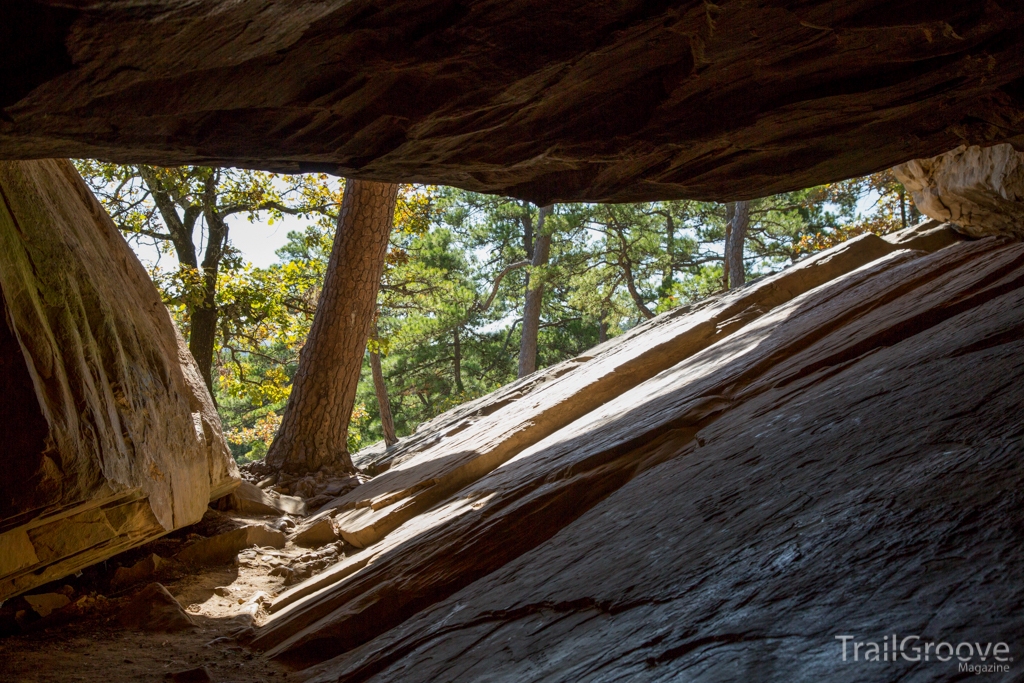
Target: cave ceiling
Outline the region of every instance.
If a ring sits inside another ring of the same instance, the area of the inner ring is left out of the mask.
[[[1024,8],[1005,0],[779,0],[704,2],[620,0],[193,0],[38,0],[0,4],[0,158],[91,157],[122,162],[240,166],[285,172],[317,171],[375,180],[444,184],[538,201],[628,201],[681,198],[725,200],[750,198],[856,176],[967,144],[1024,143]]]

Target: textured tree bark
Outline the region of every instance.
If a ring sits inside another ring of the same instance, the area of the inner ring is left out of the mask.
[[[201,377],[213,396],[212,376],[214,348],[218,318],[218,313],[215,300],[217,271],[215,266],[212,272],[204,270],[204,284],[203,299],[201,303],[192,308],[190,319],[190,326],[188,344],[189,350],[196,361]]]
[[[376,301],[391,229],[398,185],[349,179],[346,185],[336,236],[320,300],[309,336],[301,353],[299,365],[281,427],[267,455],[266,462],[272,467],[296,473],[315,471],[326,465],[335,465],[349,471],[355,471],[347,449],[347,436],[367,340],[372,327]]]
[[[454,331],[453,344],[453,371],[456,388],[459,392],[464,392],[464,384],[462,378],[461,362],[462,358],[461,349],[461,337],[460,330],[457,326]]]
[[[371,371],[379,409],[385,445],[389,447],[399,442],[397,438],[387,390],[382,370],[380,352],[370,349],[370,359]],[[379,339],[375,324],[374,329],[374,340]]]
[[[745,238],[749,225],[749,218],[750,204],[747,200],[731,203],[731,211],[732,217],[726,243],[726,260],[728,277],[727,284],[729,289],[733,289],[743,285],[745,281],[745,271],[743,259]]]
[[[202,263],[202,269],[204,288],[202,302],[191,310],[191,321],[189,339],[189,348],[199,368],[202,377],[213,397],[213,361],[215,341],[219,316],[216,300],[219,267],[227,244],[228,226],[217,210],[216,178],[211,174],[204,197],[203,211],[207,224],[207,244]]]
[[[731,234],[732,224],[735,213],[735,203],[726,203],[725,222],[725,247],[723,255],[723,266],[722,285],[723,289],[729,289],[729,271],[728,246],[731,241]]]
[[[532,218],[529,212],[529,203],[524,201],[522,205],[524,212],[520,219],[523,226],[523,247],[527,260],[532,260],[534,252],[534,227]]]
[[[527,285],[519,359],[518,377],[523,377],[536,371],[537,348],[541,308],[544,290],[543,282],[532,282],[533,278],[529,276],[527,281]],[[545,228],[546,217],[551,213],[553,206],[539,207],[536,230],[536,235],[533,246],[532,267],[538,268],[547,264],[549,258],[551,239],[550,231]]]
[[[671,295],[674,284],[674,271],[673,264],[674,252],[675,230],[674,220],[671,214],[666,215],[666,254],[668,258],[666,267],[663,273],[662,282],[659,292],[660,298],[664,299]]]

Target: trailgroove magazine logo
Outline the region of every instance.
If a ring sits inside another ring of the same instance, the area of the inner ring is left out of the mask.
[[[942,641],[924,640],[919,636],[911,635],[900,638],[894,633],[878,641],[858,640],[852,635],[836,635],[835,639],[841,641],[841,653],[843,662],[929,662],[933,661],[948,662],[955,660],[958,664],[958,671],[976,674],[1009,672],[1012,658],[1008,644],[1003,642],[993,643],[962,642],[954,643]]]

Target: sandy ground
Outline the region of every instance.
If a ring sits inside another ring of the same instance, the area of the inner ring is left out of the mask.
[[[174,673],[205,666],[216,683],[286,681],[291,670],[283,665],[265,659],[242,645],[233,636],[251,624],[258,607],[260,592],[273,596],[284,589],[284,578],[270,574],[273,568],[309,551],[290,547],[280,550],[265,549],[242,551],[240,563],[196,570],[164,572],[152,578],[164,584],[198,626],[178,633],[157,633],[121,627],[115,616],[147,582],[120,592],[111,591],[85,611],[59,614],[28,626],[30,631],[0,638],[0,683],[43,683],[75,681],[90,683],[118,683],[122,681],[165,681]],[[73,599],[90,594],[87,577],[80,580]],[[132,552],[141,557],[154,548],[145,547]]]

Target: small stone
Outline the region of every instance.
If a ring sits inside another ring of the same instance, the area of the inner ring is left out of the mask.
[[[156,554],[152,554],[136,563],[129,568],[124,567],[120,567],[116,570],[110,585],[116,588],[133,585],[142,581],[150,577],[164,566],[165,560]]]
[[[164,678],[175,683],[212,683],[213,679],[208,669],[204,666],[177,672],[167,673]]]
[[[71,603],[66,595],[59,593],[46,593],[37,595],[27,595],[23,597],[33,610],[41,617],[46,617],[54,611],[62,608]]]
[[[193,621],[173,596],[160,583],[151,583],[145,588],[118,614],[117,621],[124,627],[160,632],[173,632],[197,627]]]

